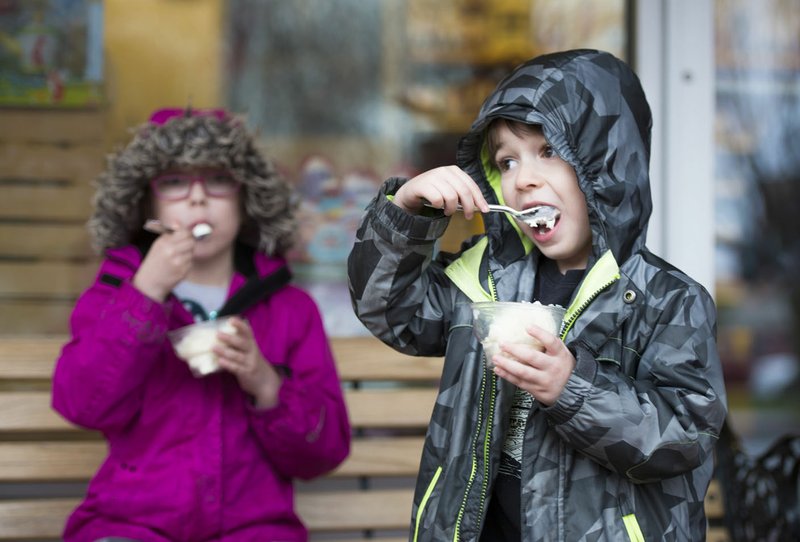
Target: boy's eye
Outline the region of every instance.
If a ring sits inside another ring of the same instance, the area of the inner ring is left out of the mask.
[[[510,158],[504,158],[496,160],[497,167],[501,171],[507,171],[512,168],[516,166],[516,161]]]
[[[553,148],[549,145],[545,145],[544,149],[543,150],[543,156],[547,158],[552,158],[556,156],[556,154]]]

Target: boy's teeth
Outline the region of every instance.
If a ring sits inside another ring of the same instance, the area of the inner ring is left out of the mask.
[[[545,217],[541,217],[536,220],[536,228],[548,230],[553,228],[555,224],[556,220],[556,216],[551,216],[546,218]]]

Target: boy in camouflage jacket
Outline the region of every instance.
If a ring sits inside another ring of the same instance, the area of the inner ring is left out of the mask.
[[[638,78],[625,63],[601,51],[579,50],[545,55],[526,62],[503,80],[485,102],[469,133],[460,141],[456,165],[434,169],[411,179],[388,179],[365,213],[349,262],[350,293],[359,318],[377,337],[400,351],[414,355],[445,356],[440,388],[426,438],[412,511],[410,541],[445,541],[704,540],[706,529],[703,501],[713,470],[713,449],[726,413],[725,389],[715,341],[716,313],[713,300],[701,285],[651,252],[644,246],[651,204],[648,172],[651,114]],[[527,332],[544,344],[543,351],[507,343],[488,369],[480,343],[473,335],[472,301],[530,301],[550,297],[545,270],[559,282],[574,278],[563,304],[568,308],[558,337],[533,326]],[[467,217],[487,210],[487,201],[520,209],[547,204],[561,212],[553,227],[531,228],[497,212],[483,215],[487,232],[466,242],[458,254],[437,253],[436,243],[459,204]],[[512,438],[517,438],[515,459],[509,462]],[[506,467],[515,464],[510,485]]]

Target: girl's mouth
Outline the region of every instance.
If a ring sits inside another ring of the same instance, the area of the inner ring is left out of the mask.
[[[204,222],[196,223],[192,228],[192,235],[199,241],[210,235],[212,231],[212,227],[208,223]]]

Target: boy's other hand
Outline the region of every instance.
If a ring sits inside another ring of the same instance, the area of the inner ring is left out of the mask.
[[[540,349],[529,345],[508,343],[501,345],[501,352],[492,358],[495,374],[504,379],[527,391],[538,401],[546,406],[550,406],[558,399],[575,367],[576,360],[564,343],[556,336],[537,326],[530,326],[527,330],[529,335],[543,345]]]
[[[196,241],[188,229],[177,225],[171,225],[175,232],[162,234],[154,241],[133,279],[133,285],[147,296],[159,302],[163,302],[175,286],[186,277],[191,268]]]
[[[487,202],[483,196],[480,189],[473,179],[457,166],[452,165],[439,167],[425,172],[409,180],[399,188],[392,201],[407,212],[413,214],[419,214],[426,202],[436,208],[442,209],[445,215],[450,216],[458,210],[458,205],[462,206],[465,218],[471,219],[476,211],[483,212],[488,212]]]

